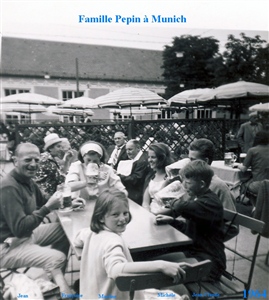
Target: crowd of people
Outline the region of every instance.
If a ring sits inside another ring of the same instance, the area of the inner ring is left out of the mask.
[[[215,148],[213,143],[206,138],[195,139],[189,146],[188,158],[175,162],[167,144],[154,141],[145,151],[136,139],[128,140],[123,132],[116,132],[114,136],[115,146],[108,149],[109,155],[103,145],[95,141],[88,141],[80,145],[78,152],[71,148],[69,141],[55,133],[48,133],[44,139],[44,151],[40,154],[39,148],[31,143],[20,143],[14,153],[14,169],[2,180],[1,191],[0,232],[1,268],[39,267],[45,270],[50,278],[54,280],[64,294],[72,294],[72,290],[67,284],[64,273],[69,246],[68,242],[57,218],[47,225],[43,218],[62,206],[60,185],[68,185],[72,192],[73,204],[79,197],[88,200],[93,198],[96,202],[90,226],[78,233],[75,243],[83,249],[80,274],[80,293],[87,299],[98,299],[98,294],[115,295],[117,299],[127,299],[126,293],[118,291],[114,280],[120,272],[162,272],[172,277],[176,283],[185,275],[183,268],[184,260],[191,258],[195,261],[210,259],[213,264],[207,280],[212,281],[218,280],[226,269],[226,259],[224,251],[224,243],[238,234],[239,228],[223,221],[223,208],[236,211],[235,200],[226,183],[214,174],[210,166],[214,158]],[[156,216],[156,224],[168,223],[191,238],[194,243],[183,252],[168,253],[151,258],[151,261],[133,262],[131,255],[121,236],[131,219],[128,202],[128,197]],[[250,128],[255,134],[254,144],[249,144],[249,134],[243,133],[245,129],[240,129],[238,135],[242,137],[242,149],[247,151],[246,159],[240,168],[244,171],[251,166],[253,175],[249,188],[254,190],[259,188],[259,183],[267,176],[269,137],[268,132],[261,129],[254,121],[255,125],[244,126],[241,128]],[[172,182],[167,172],[170,165],[180,164],[177,178],[181,181],[185,192],[180,198],[175,199],[159,207],[155,195]],[[188,292],[183,288],[175,291],[182,294]]]

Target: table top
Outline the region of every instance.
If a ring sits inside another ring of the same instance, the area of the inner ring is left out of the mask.
[[[211,165],[212,168],[215,174],[229,185],[232,186],[236,186],[240,184],[240,177],[239,173],[241,172],[239,168],[238,167],[234,168],[232,166],[228,166],[224,164],[224,160],[220,160],[218,161],[213,161]],[[251,169],[249,169],[246,171],[251,173]]]
[[[168,225],[155,225],[155,216],[131,200],[129,200],[130,210],[132,216],[132,220],[127,226],[126,230],[122,235],[129,248],[131,253],[137,253],[145,251],[158,250],[178,246],[183,246],[192,244],[192,239],[191,239],[179,231]],[[78,248],[73,245],[73,241],[79,230],[90,226],[90,223],[95,201],[87,201],[85,210],[73,211],[67,215],[61,212],[57,212],[60,222],[73,250],[79,260],[81,257],[82,249]]]
[[[221,160],[217,161],[213,161],[211,165],[212,168],[215,174],[229,185],[236,185],[240,183],[239,172],[242,172],[237,168],[233,168],[232,166],[228,166],[224,164],[224,160]]]

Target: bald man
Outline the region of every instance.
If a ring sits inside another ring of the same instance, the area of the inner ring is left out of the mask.
[[[116,171],[118,166],[118,165],[121,160],[127,160],[128,158],[128,156],[126,152],[126,137],[124,133],[122,132],[116,132],[114,136],[115,147],[108,161],[108,164],[112,166]]]
[[[0,207],[0,251],[1,267],[8,268],[35,267],[42,268],[48,273],[52,275],[61,292],[70,294],[71,291],[66,282],[62,272],[66,263],[66,254],[68,253],[69,245],[66,237],[59,223],[41,224],[44,217],[52,211],[60,206],[60,199],[61,195],[58,193],[53,194],[46,203],[39,188],[33,180],[36,174],[38,168],[40,157],[40,153],[38,147],[30,143],[23,143],[18,145],[15,151],[14,163],[15,167],[2,181],[0,192],[1,196]],[[37,210],[37,203],[41,208]],[[52,248],[44,247],[50,245]]]
[[[148,173],[150,169],[148,162],[148,156],[146,152],[142,152],[138,141],[134,139],[127,141],[126,147],[126,151],[129,159],[129,161],[121,161],[119,164],[118,171],[120,171],[122,164],[131,163],[129,166],[131,172],[127,175],[123,175],[118,172],[119,177],[120,177],[123,184],[126,188],[128,192],[128,197],[140,205],[142,204],[143,196],[143,189],[145,178]],[[123,167],[124,169],[124,164]]]

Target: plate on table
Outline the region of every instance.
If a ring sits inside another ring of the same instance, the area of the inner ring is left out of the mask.
[[[61,208],[60,207],[59,212],[63,214],[67,214],[73,211],[73,208],[71,207],[64,207],[66,208]]]
[[[84,210],[85,204],[86,206],[86,201],[82,198],[78,198],[80,197],[73,199],[72,203],[73,211],[77,211]]]

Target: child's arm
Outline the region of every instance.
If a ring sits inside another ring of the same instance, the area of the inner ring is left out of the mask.
[[[223,216],[223,212],[222,205],[219,204],[219,201],[210,200],[206,199],[202,200],[200,197],[198,200],[194,201],[174,201],[171,205],[171,209],[174,211],[173,216],[176,217],[180,215],[185,218],[190,219],[197,221],[201,221],[210,222],[215,221],[222,220]]]
[[[161,215],[159,213],[156,217],[156,225],[169,224],[173,223],[175,219],[173,217],[165,215]]]
[[[173,278],[175,283],[179,282],[182,278],[184,279],[186,275],[185,271],[180,267],[187,264],[185,263],[176,263],[160,260],[156,260],[158,261],[138,262],[132,262],[126,263],[123,269],[123,272],[128,273],[146,273],[157,272],[161,272]]]

